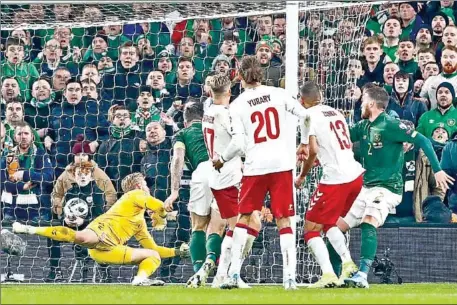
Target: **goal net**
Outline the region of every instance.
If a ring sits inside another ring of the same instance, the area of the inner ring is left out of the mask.
[[[63,122],[62,116],[53,116],[52,110],[47,112],[39,107],[62,108],[67,98],[62,82],[75,77],[82,83],[82,103],[96,100],[98,114],[105,117],[108,125],[108,108],[113,105],[125,106],[131,113],[132,122],[141,140],[148,142],[146,122],[163,120],[159,113],[169,113],[175,121],[173,132],[182,127],[182,115],[168,112],[177,99],[184,104],[191,96],[198,99],[205,95],[204,80],[214,70],[218,71],[226,63],[230,72],[235,74],[239,60],[246,54],[256,54],[264,62],[267,85],[287,87],[295,96],[299,84],[313,79],[322,87],[327,103],[343,111],[350,122],[353,106],[350,91],[355,82],[347,72],[352,59],[357,59],[372,4],[363,2],[330,2],[320,1],[294,2],[298,23],[296,27],[286,26],[288,10],[286,1],[246,2],[191,2],[129,1],[125,3],[99,1],[60,2],[56,5],[33,2],[21,5],[2,0],[1,12],[2,102],[18,95],[24,107],[25,119],[35,130],[54,167],[52,173],[56,180],[72,159],[62,166],[58,158],[59,141],[63,139],[73,147],[78,141],[72,129],[85,130],[75,119],[66,133],[71,139],[55,130],[48,132]],[[55,244],[44,238],[23,236],[28,245],[25,254],[19,257],[1,253],[2,280],[23,280],[27,282],[130,282],[136,271],[136,266],[100,266],[89,259],[83,249],[69,244]],[[147,177],[154,196],[164,201],[170,190],[169,163],[171,152],[169,147],[147,143],[140,151],[140,146],[130,147],[110,133],[107,137],[97,137],[99,147],[93,158],[101,169],[106,173],[119,193],[120,178],[133,171],[142,171]],[[260,234],[243,266],[242,276],[248,283],[282,283],[282,261],[278,233],[270,214],[265,210]],[[3,192],[9,193],[2,180],[2,226],[8,228],[14,219],[36,225],[62,224],[62,215],[55,215],[47,198],[56,191],[55,184],[47,188],[42,184],[36,194],[38,204],[22,205],[4,198]],[[310,283],[318,278],[320,271],[303,241],[304,214],[320,175],[320,168],[315,168],[296,197],[297,251],[298,258],[297,279],[298,283]],[[176,212],[169,215],[168,226],[165,231],[152,233],[157,243],[172,247],[189,241],[190,221],[186,207],[189,196],[190,173],[185,171]],[[166,259],[154,276],[173,283],[184,283],[193,273],[190,260]],[[150,86],[155,99],[156,119],[139,115],[138,87]],[[135,53],[123,55],[122,46],[130,42],[141,50],[137,62]],[[194,73],[179,67],[179,57],[192,57]],[[155,70],[162,70],[164,85],[156,80]],[[3,88],[12,84],[20,89],[3,94]],[[38,218],[30,213],[16,213],[17,209],[38,211]],[[17,44],[12,38],[21,41],[19,51],[9,49]],[[53,94],[38,93],[38,85]],[[9,148],[16,146],[13,131]],[[240,94],[235,84],[231,94]],[[1,115],[6,125],[15,126]],[[27,64],[27,69],[11,68]],[[134,68],[127,67],[129,62],[133,61]],[[15,54],[23,51],[23,59]],[[48,135],[54,143],[46,143]],[[51,116],[51,122],[45,122]]]

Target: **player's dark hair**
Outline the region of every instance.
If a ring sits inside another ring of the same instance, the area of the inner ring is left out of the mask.
[[[389,96],[386,90],[383,88],[376,86],[371,88],[364,90],[364,94],[366,94],[367,95],[369,99],[373,100],[375,102],[378,109],[386,109],[389,101]]]
[[[321,93],[320,89],[317,84],[313,81],[306,81],[302,86],[300,90],[300,94],[302,98],[308,101],[320,101],[321,99]]]
[[[195,102],[185,107],[184,112],[184,118],[185,122],[189,123],[193,121],[198,121],[202,119],[203,118],[204,110],[203,103],[199,102]]]
[[[254,56],[244,56],[241,62],[239,73],[243,80],[248,84],[253,84],[262,82],[264,73],[260,63],[258,59]]]
[[[71,78],[66,82],[65,89],[66,91],[66,87],[67,88],[69,84],[74,83],[76,83],[80,85],[80,87],[82,87],[81,84],[76,78],[73,77]]]

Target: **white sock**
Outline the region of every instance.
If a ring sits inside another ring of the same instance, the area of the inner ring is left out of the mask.
[[[233,237],[231,255],[231,263],[228,274],[231,277],[236,274],[239,275],[241,269],[243,249],[246,243],[248,235],[246,228],[236,227],[233,232]]]
[[[330,261],[329,254],[326,246],[324,241],[323,241],[322,237],[318,236],[320,237],[314,237],[310,239],[307,243],[308,245],[311,249],[317,262],[320,266],[323,274],[328,273],[334,273],[332,265]]]
[[[221,253],[219,261],[219,265],[217,269],[217,273],[216,276],[227,276],[228,272],[228,269],[230,265],[231,257],[231,253],[233,240],[232,236],[228,236],[226,235],[223,240],[221,247]]]
[[[254,241],[256,238],[256,237],[248,233],[246,243],[243,250],[243,261],[248,256],[252,248]]]
[[[367,275],[368,276],[365,272],[360,271],[358,272],[363,278],[367,279]]]
[[[281,251],[283,259],[283,281],[291,279],[295,280],[296,259],[295,238],[294,234],[287,233],[285,234],[280,234],[280,243]]]
[[[338,227],[333,227],[327,231],[326,235],[329,241],[337,253],[338,253],[342,260],[342,263],[351,262],[352,260],[348,247],[346,246],[345,239],[344,235]]]

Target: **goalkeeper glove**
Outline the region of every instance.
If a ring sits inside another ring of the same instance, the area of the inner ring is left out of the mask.
[[[167,223],[166,214],[165,217],[164,217],[154,214],[154,216],[152,218],[152,225],[154,230],[157,231],[163,231],[166,227]]]
[[[175,248],[175,256],[180,256],[182,258],[186,258],[190,256],[190,254],[189,245],[186,243],[182,243],[180,247],[179,248]]]

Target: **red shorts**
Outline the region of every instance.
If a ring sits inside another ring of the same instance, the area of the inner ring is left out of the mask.
[[[276,219],[295,215],[293,195],[293,176],[292,171],[287,171],[255,176],[244,176],[242,180],[239,204],[239,214],[249,214],[256,210],[260,211],[264,205],[265,196],[269,192],[271,201],[271,211]]]
[[[319,184],[311,199],[310,205],[306,213],[306,220],[319,224],[328,225],[335,225],[340,217],[344,217],[348,212],[362,189],[363,181],[363,174],[351,182],[335,185]]]
[[[222,219],[228,219],[238,215],[238,200],[239,192],[238,187],[232,186],[227,188],[219,190],[211,189],[218,206],[220,214]]]

